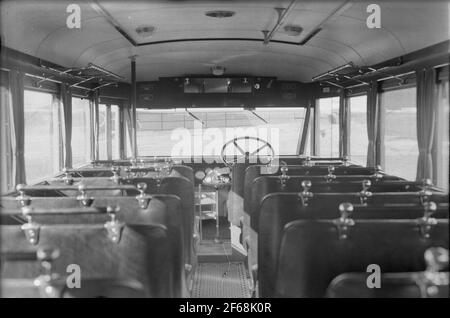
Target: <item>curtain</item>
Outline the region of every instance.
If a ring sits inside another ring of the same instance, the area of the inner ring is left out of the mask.
[[[99,143],[100,129],[99,122],[100,124],[99,105],[99,99],[98,90],[96,90],[93,95],[93,105],[94,133],[94,138],[93,142],[94,148],[94,160],[99,160],[99,154],[100,148],[99,150],[100,145]]]
[[[373,167],[377,165],[376,154],[377,143],[378,129],[379,103],[378,100],[378,81],[373,81],[370,86],[368,90],[367,97],[367,129],[368,139],[367,162],[367,167]]]
[[[9,71],[1,71],[0,76],[0,113],[1,125],[0,138],[1,136],[0,145],[0,149],[1,159],[0,164],[1,168],[0,177],[1,182],[0,189],[2,194],[12,190],[12,181],[15,176],[11,176],[12,170],[12,153],[13,153],[11,145],[10,116],[10,102],[9,79]]]
[[[124,104],[122,101],[119,105],[119,120],[120,124],[119,143],[119,151],[120,159],[126,159],[126,148],[125,129],[124,108]]]
[[[306,111],[305,118],[303,124],[303,128],[301,138],[299,141],[299,144],[297,153],[301,155],[305,155],[305,148],[307,143],[307,139],[309,135],[310,127],[311,119],[310,121],[311,115],[311,104],[309,101]]]
[[[89,98],[90,119],[90,145],[90,160],[93,161],[95,160],[95,129],[94,125],[95,117],[95,107],[92,95],[90,95]]]
[[[346,97],[345,90],[341,89],[340,95],[339,116],[339,122],[340,140],[339,145],[340,143],[340,157],[344,157],[348,155],[348,103]]]
[[[449,82],[448,79],[441,81],[437,84],[436,108],[436,118],[432,157],[433,157],[433,182],[436,186],[444,188],[447,192],[449,189],[449,113]]]
[[[68,168],[72,168],[72,147],[71,143],[72,139],[72,99],[71,88],[66,86],[66,84],[61,84],[61,100],[63,105],[64,127],[64,147],[65,151],[64,162],[64,167]]]
[[[436,73],[434,68],[427,69],[416,71],[417,87],[417,94],[416,98],[417,102],[417,137],[419,152],[417,167],[417,175],[416,180],[431,179],[433,178],[433,171],[432,152],[436,114],[436,107],[435,103],[436,87],[435,83],[436,79]]]
[[[11,144],[13,152],[12,171],[13,178],[15,185],[19,184],[26,183],[25,161],[24,152],[25,152],[24,145],[24,133],[25,135],[24,125],[24,74],[17,70],[10,70],[9,75],[10,100],[9,105],[10,109],[9,114],[10,114],[11,132]]]
[[[129,142],[131,146],[131,152],[130,156],[133,157],[133,136],[132,121],[132,117],[131,110],[129,107],[125,107],[123,108],[124,114],[124,120],[126,127],[126,128],[128,131]],[[127,147],[123,148],[126,149],[126,148]]]

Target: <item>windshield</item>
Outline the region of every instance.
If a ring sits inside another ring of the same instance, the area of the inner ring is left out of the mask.
[[[272,146],[276,155],[297,155],[306,112],[306,108],[258,108],[250,110],[239,108],[188,108],[184,109],[137,110],[137,135],[138,155],[143,156],[172,156],[176,157],[203,156],[218,156],[224,144],[233,138],[247,136],[256,137],[269,142]],[[259,155],[264,155],[268,149],[264,149]]]

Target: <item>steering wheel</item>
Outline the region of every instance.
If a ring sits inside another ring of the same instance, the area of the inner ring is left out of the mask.
[[[245,136],[243,137],[238,137],[226,142],[222,148],[221,153],[221,159],[227,166],[231,166],[235,164],[244,158],[244,162],[251,157],[258,154],[265,148],[269,148],[270,154],[268,156],[268,160],[267,164],[270,164],[275,156],[275,152],[273,148],[270,143],[257,137]],[[252,152],[246,151],[236,142],[240,140],[246,140],[246,144],[248,147],[247,141],[252,140],[256,141],[260,145],[257,149]],[[227,156],[225,155],[225,151],[231,144],[241,153],[238,155],[233,155],[233,160],[227,160]]]

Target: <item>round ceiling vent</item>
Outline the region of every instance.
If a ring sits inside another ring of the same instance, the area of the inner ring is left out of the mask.
[[[146,26],[140,26],[135,29],[136,33],[140,36],[143,37],[147,37],[152,36],[156,28],[153,26],[148,25]]]
[[[205,13],[205,15],[210,17],[217,18],[226,18],[231,17],[235,15],[235,13],[234,11],[220,10],[217,10],[213,11],[209,11]]]
[[[284,30],[286,34],[292,36],[296,36],[300,35],[303,30],[303,28],[302,27],[298,25],[293,25],[292,24],[284,26]]]

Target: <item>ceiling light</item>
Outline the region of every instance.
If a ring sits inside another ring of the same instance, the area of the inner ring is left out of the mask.
[[[152,36],[155,30],[155,27],[153,26],[148,25],[146,26],[140,26],[135,29],[136,33],[140,36],[143,37],[147,37]]]
[[[301,26],[297,25],[290,25],[292,24],[284,26],[284,30],[287,35],[292,36],[296,36],[300,35],[303,30],[303,28]]]
[[[225,67],[217,65],[212,67],[211,66],[211,71],[213,75],[217,76],[221,76],[223,75],[225,71]]]
[[[231,17],[235,15],[235,13],[234,11],[220,10],[215,10],[213,11],[209,11],[204,14],[207,16],[217,18],[226,18]]]

